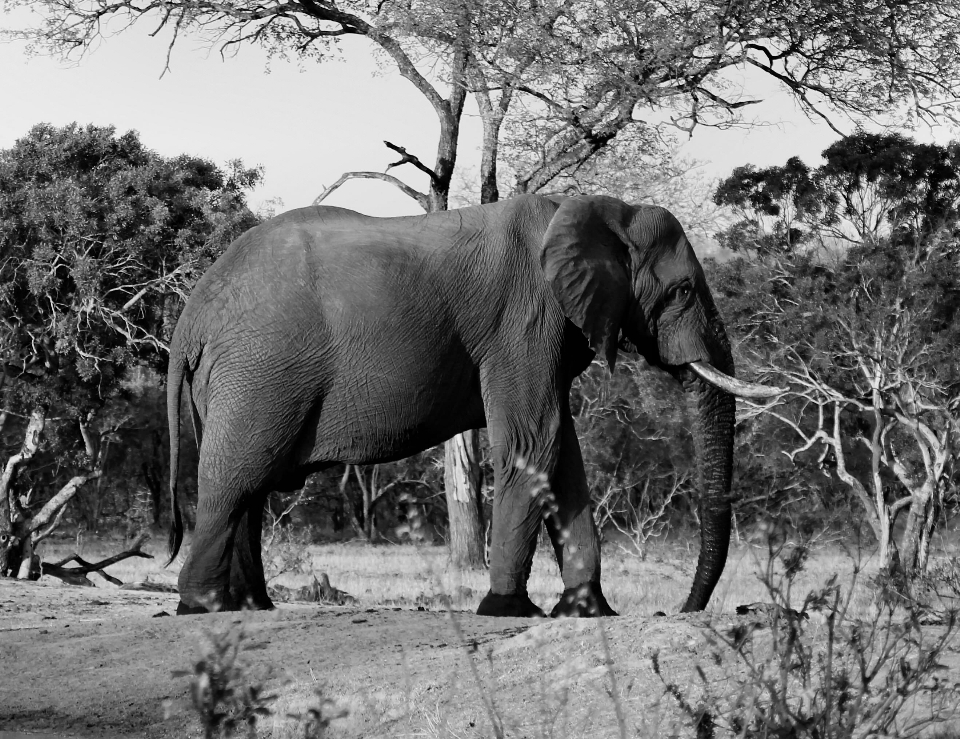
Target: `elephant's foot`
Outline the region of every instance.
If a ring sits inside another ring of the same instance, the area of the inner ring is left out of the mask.
[[[531,601],[526,593],[516,594],[497,594],[489,591],[478,607],[477,614],[483,616],[508,617],[545,617],[544,612]]]
[[[274,610],[275,606],[271,599],[264,595],[263,597],[259,598],[250,597],[242,601],[238,601],[240,610]]]
[[[275,606],[269,596],[264,592],[238,592],[231,589],[231,598],[236,607],[230,610],[274,610]]]
[[[618,615],[608,604],[602,592],[599,582],[592,582],[566,589],[562,595],[558,603],[551,612],[551,617],[583,617],[614,616]]]
[[[209,607],[202,605],[195,606],[186,604],[181,600],[178,605],[176,615],[190,615],[212,613],[226,611],[251,610],[272,610],[276,607],[268,597],[265,601],[255,601],[251,598],[245,602],[230,602],[218,607]]]
[[[177,615],[188,615],[234,611],[240,610],[241,606],[232,596],[229,592],[218,594],[216,590],[204,591],[186,587],[181,583],[180,590],[180,602],[177,608]]]
[[[176,616],[188,615],[205,614],[211,612],[209,609],[203,606],[192,606],[185,603],[181,600],[178,604],[176,612]]]
[[[188,615],[227,611],[252,610],[272,610],[276,607],[265,591],[231,588],[226,596],[218,597],[212,593],[202,596],[197,596],[181,590],[181,600],[177,608],[177,615]]]

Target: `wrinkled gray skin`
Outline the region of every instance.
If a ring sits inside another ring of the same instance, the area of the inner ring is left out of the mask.
[[[488,428],[495,475],[489,592],[477,611],[484,615],[525,616],[541,614],[525,589],[542,517],[541,501],[531,497],[532,477],[516,465],[519,458],[547,475],[567,538],[548,525],[566,590],[552,614],[615,615],[602,594],[600,554],[579,444],[569,408],[570,383],[597,355],[613,367],[622,335],[650,361],[683,382],[695,407],[693,420],[701,475],[701,554],[685,611],[703,609],[724,567],[729,537],[734,398],[694,377],[685,365],[701,360],[732,376],[731,351],[701,268],[679,222],[663,208],[628,205],[611,197],[521,197],[494,204],[412,217],[378,219],[335,207],[309,207],[285,213],[241,235],[200,280],[180,319],[171,343],[168,394],[171,448],[171,488],[175,501],[181,388],[187,383],[200,445],[197,523],[192,547],[179,576],[180,612],[272,606],[265,587],[260,545],[262,509],[270,490],[297,490],[311,472],[339,463],[374,464],[410,456],[470,428]],[[171,539],[174,555],[183,534],[178,510]]]

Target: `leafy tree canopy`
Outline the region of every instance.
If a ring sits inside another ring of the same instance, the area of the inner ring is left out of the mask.
[[[259,182],[260,172],[233,161],[225,172],[204,159],[185,155],[167,159],[145,148],[134,131],[118,136],[112,127],[70,125],[60,128],[41,123],[0,155],[0,348],[7,388],[27,403],[64,401],[81,405],[101,402],[135,361],[163,362],[166,338],[178,312],[179,300],[202,270],[238,234],[257,222],[247,206],[244,191]]]
[[[856,118],[892,117],[903,122],[954,116],[960,97],[960,15],[954,3],[931,0],[892,3],[807,1],[729,3],[724,0],[588,0],[482,0],[386,2],[367,0],[175,0],[161,3],[150,0],[5,0],[5,8],[27,8],[39,22],[12,35],[30,42],[33,48],[72,57],[94,46],[108,27],[112,33],[144,19],[154,33],[169,32],[171,49],[183,33],[199,34],[223,50],[247,43],[259,44],[273,54],[323,60],[338,52],[337,41],[348,36],[368,38],[424,96],[439,115],[443,137],[454,139],[466,89],[476,95],[485,124],[485,151],[492,147],[483,175],[489,199],[495,197],[496,142],[507,111],[527,134],[529,163],[518,175],[517,190],[535,193],[562,172],[581,164],[627,127],[649,119],[651,110],[663,112],[671,123],[687,131],[700,124],[717,125],[735,120],[742,108],[758,101],[730,76],[746,70],[770,78],[792,94],[807,113],[829,119],[838,113]],[[449,185],[453,140],[446,142],[432,170],[439,187]],[[437,78],[451,84],[447,98],[434,85]]]
[[[882,237],[893,235],[897,241],[916,241],[957,220],[960,203],[960,147],[954,143],[947,146],[920,143],[898,133],[873,134],[861,131],[836,141],[822,152],[825,163],[813,170],[794,156],[783,165],[759,169],[747,164],[738,168],[716,188],[714,203],[731,208],[741,219],[717,237],[722,245],[734,251],[753,250],[762,255],[780,254],[806,242],[822,245],[829,241],[850,244],[879,243]]]

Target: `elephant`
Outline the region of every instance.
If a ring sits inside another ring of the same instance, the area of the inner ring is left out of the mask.
[[[526,589],[545,504],[556,513],[546,521],[565,589],[551,615],[616,615],[602,592],[600,549],[581,452],[569,405],[570,384],[597,357],[612,370],[625,340],[651,364],[673,375],[689,393],[701,485],[701,548],[693,583],[683,611],[703,610],[724,568],[730,532],[735,395],[765,396],[772,390],[735,379],[730,345],[701,267],[679,221],[663,207],[629,204],[609,196],[522,196],[490,204],[407,217],[375,218],[337,207],[317,206],[291,210],[241,234],[199,280],[178,321],[170,343],[167,396],[170,437],[170,488],[175,513],[170,538],[171,562],[179,550],[184,532],[177,497],[181,396],[186,385],[199,447],[198,502],[193,543],[179,575],[180,614],[242,607],[273,608],[265,583],[260,545],[263,506],[269,492],[298,490],[312,472],[340,463],[365,464],[397,460],[432,447],[467,429],[487,427],[494,471],[489,588],[477,611],[483,616],[543,616]],[[530,467],[545,475],[553,499],[547,502],[536,479]]]

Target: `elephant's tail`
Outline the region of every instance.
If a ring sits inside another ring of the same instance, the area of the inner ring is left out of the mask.
[[[169,566],[179,553],[183,538],[183,521],[178,499],[177,489],[180,443],[180,404],[185,371],[183,356],[171,348],[167,382],[167,410],[169,430],[169,486],[171,498],[172,520],[168,543],[169,559],[164,566]]]

